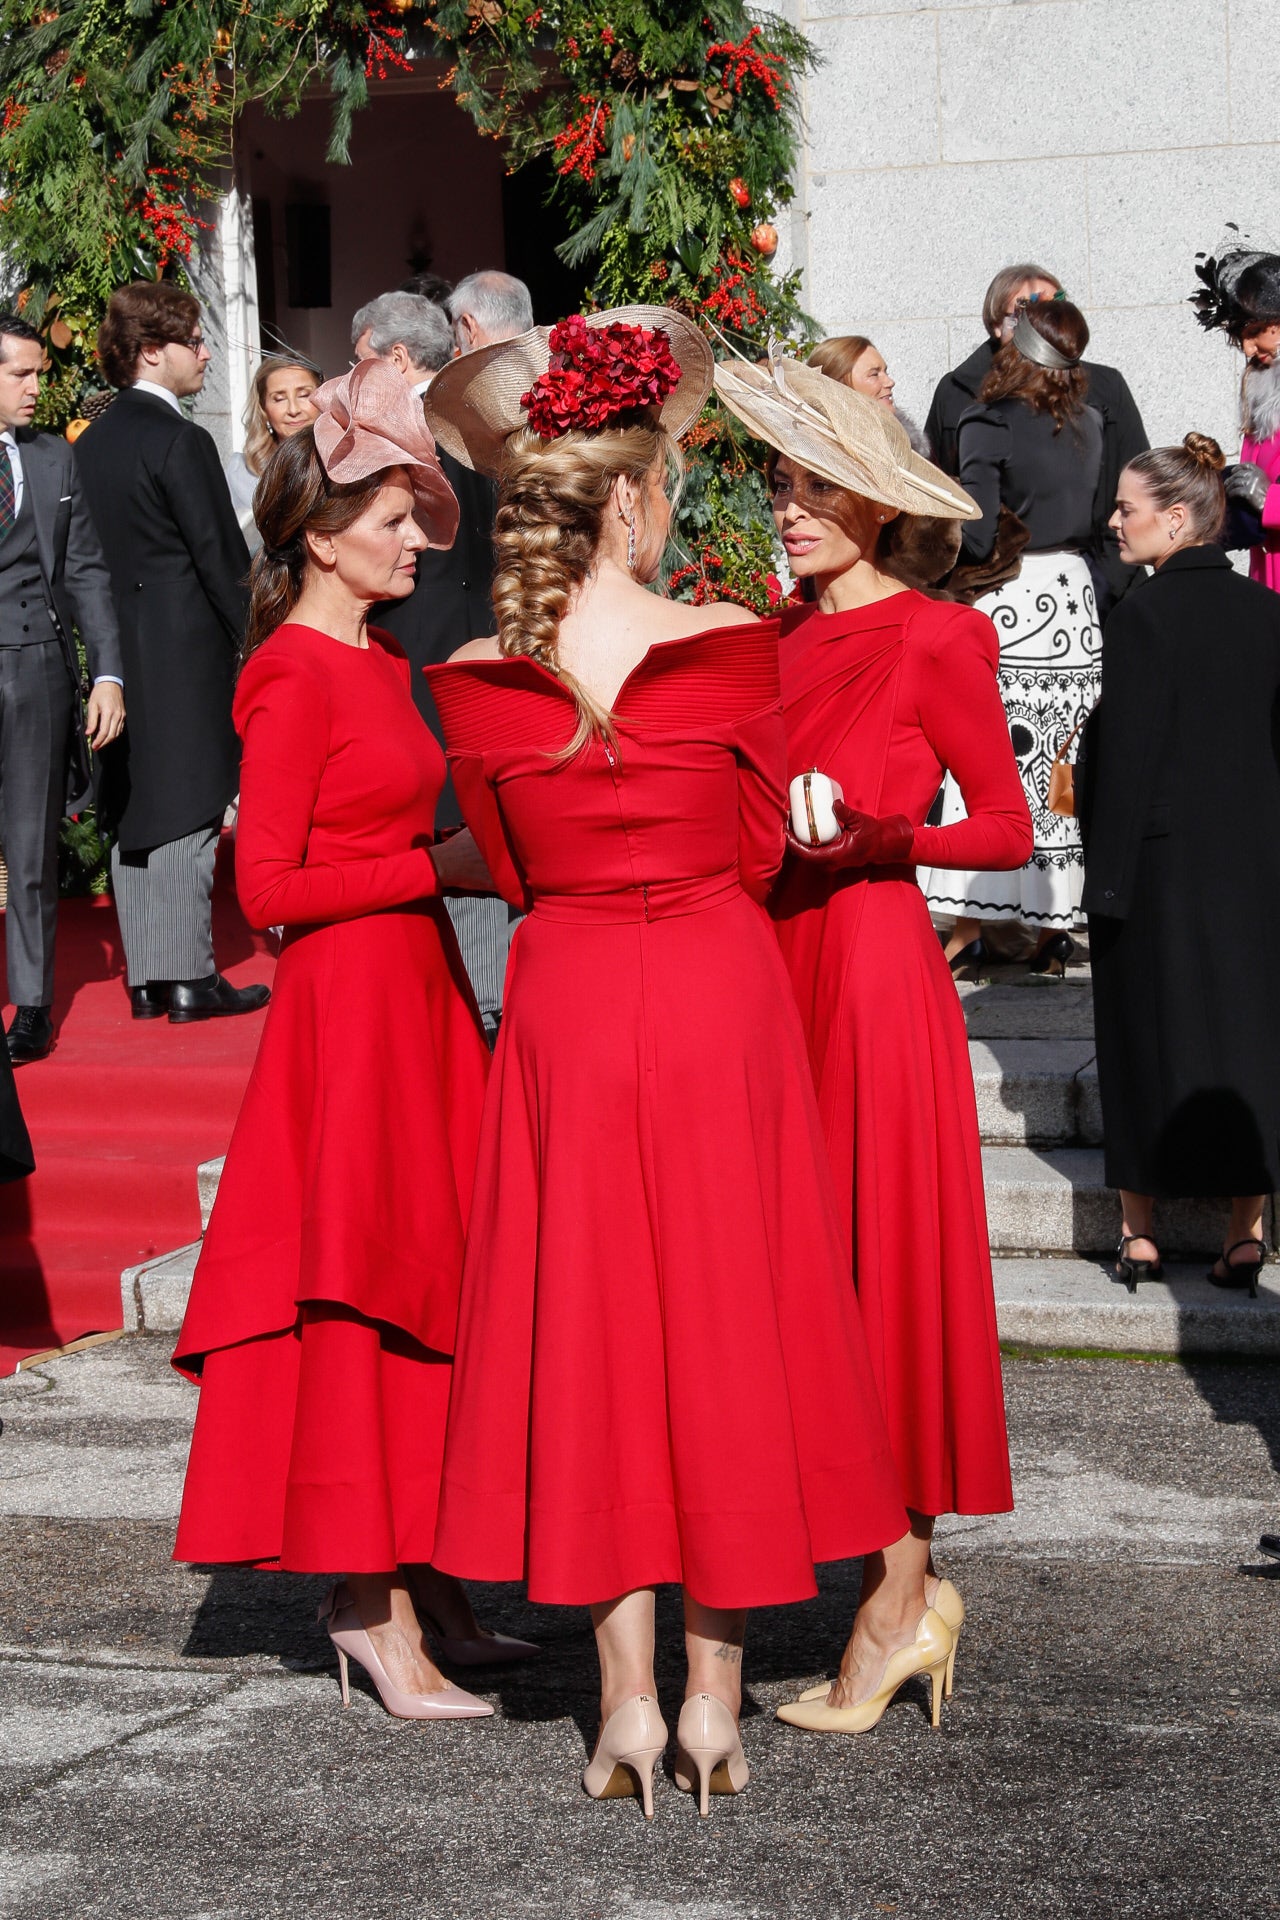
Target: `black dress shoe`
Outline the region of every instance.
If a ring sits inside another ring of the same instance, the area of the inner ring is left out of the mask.
[[[150,983],[130,988],[131,1013],[135,1020],[159,1019],[168,1012],[170,1003],[170,987],[168,983]]]
[[[189,982],[173,982],[168,1019],[175,1024],[250,1013],[264,1007],[270,996],[270,989],[263,985],[254,985],[238,990],[216,972],[204,980]]]
[[[6,1035],[6,1045],[12,1065],[28,1064],[45,1058],[52,1049],[54,1032],[50,1008],[41,1006],[18,1006]]]
[[[1264,1534],[1259,1541],[1259,1549],[1263,1554],[1280,1561],[1280,1534]]]

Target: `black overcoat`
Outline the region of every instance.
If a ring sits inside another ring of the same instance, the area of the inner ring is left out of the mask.
[[[491,593],[494,566],[493,529],[497,493],[493,481],[465,467],[441,447],[438,452],[442,469],[459,502],[459,525],[453,546],[447,550],[428,549],[419,554],[414,592],[403,600],[384,603],[371,611],[370,622],[391,633],[400,643],[410,663],[412,695],[421,714],[443,747],[443,729],[422,667],[445,662],[463,643],[495,633]],[[461,824],[461,815],[449,781],[437,806],[437,824],[444,826]]]
[[[128,719],[122,741],[103,755],[102,804],[124,851],[144,850],[184,836],[218,820],[238,789],[239,750],[231,716],[235,663],[247,607],[248,551],[236,519],[213,437],[155,395],[126,389],[75,444],[76,459],[111,574],[123,656]]]
[[[1108,1185],[1159,1195],[1248,1195],[1274,1190],[1280,1177],[1280,793],[1280,596],[1237,574],[1220,548],[1206,545],[1178,551],[1115,608],[1104,629],[1101,699],[1090,725],[1080,784],[1099,1077]]]
[[[1120,597],[1142,577],[1142,571],[1122,563],[1116,541],[1107,524],[1114,507],[1120,474],[1126,464],[1149,445],[1138,407],[1120,371],[1101,364],[1081,362],[1088,379],[1087,402],[1101,414],[1103,425],[1103,456],[1094,506],[1094,530],[1090,557],[1106,593],[1099,601],[1101,610]],[[935,461],[950,475],[959,477],[959,426],[963,414],[974,405],[996,352],[996,343],[990,339],[938,382],[924,430]]]

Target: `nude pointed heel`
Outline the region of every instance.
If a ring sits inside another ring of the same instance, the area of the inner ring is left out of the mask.
[[[452,1685],[424,1695],[409,1694],[396,1685],[384,1667],[356,1609],[340,1585],[335,1587],[318,1611],[318,1620],[326,1627],[338,1657],[340,1688],[343,1708],[350,1706],[349,1659],[354,1659],[371,1679],[387,1712],[394,1717],[409,1719],[460,1719],[492,1716],[494,1709],[489,1704]]]
[[[945,1698],[950,1699],[953,1693],[956,1655],[960,1634],[967,1616],[963,1599],[950,1579],[940,1578],[932,1605],[951,1631],[953,1644],[947,1660],[945,1683]],[[806,1689],[799,1697],[800,1701],[821,1700],[826,1698],[833,1682],[824,1681]]]
[[[878,1690],[851,1708],[833,1708],[826,1699],[810,1698],[780,1705],[776,1718],[806,1730],[845,1733],[863,1733],[877,1725],[896,1692],[917,1673],[927,1674],[932,1687],[932,1725],[939,1728],[942,1695],[949,1658],[954,1649],[954,1635],[941,1615],[931,1607],[922,1617],[912,1642],[889,1655]]]
[[[601,1729],[592,1758],[584,1770],[581,1781],[586,1792],[594,1799],[640,1797],[645,1820],[653,1820],[652,1773],[667,1744],[668,1731],[653,1696],[641,1695],[629,1699],[612,1713]]]
[[[696,1778],[700,1818],[709,1815],[709,1794],[734,1794],[742,1791],[749,1781],[749,1769],[741,1743],[737,1723],[726,1704],[711,1694],[699,1693],[684,1701],[678,1724],[674,1780],[679,1790],[693,1792]]]

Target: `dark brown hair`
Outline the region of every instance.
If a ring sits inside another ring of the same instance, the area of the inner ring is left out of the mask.
[[[1186,434],[1181,445],[1152,448],[1133,457],[1126,469],[1140,478],[1158,511],[1166,511],[1180,502],[1188,511],[1193,539],[1188,544],[1212,543],[1220,532],[1226,511],[1226,495],[1221,475],[1227,459],[1217,442],[1208,436],[1194,432]]]
[[[111,385],[122,390],[132,385],[137,376],[137,363],[144,348],[188,341],[200,319],[200,305],[193,294],[165,282],[142,282],[117,289],[111,296],[99,329],[97,353],[103,373]]]
[[[309,427],[279,443],[266,463],[254,497],[254,516],[264,542],[254,557],[249,577],[250,605],[239,660],[241,668],[256,649],[287,621],[301,595],[311,557],[304,537],[308,531],[334,534],[350,528],[375,498],[388,477],[385,469],[348,485],[329,480],[315,445],[313,430]]]
[[[1078,365],[1065,369],[1043,367],[1023,355],[1011,339],[999,348],[980,390],[979,400],[986,402],[1007,398],[1017,398],[1033,411],[1050,413],[1057,431],[1083,411],[1088,388],[1088,376]],[[1065,299],[1037,302],[1023,310],[1026,320],[1040,336],[1061,353],[1078,361],[1086,350],[1090,335],[1085,317],[1076,306]]]

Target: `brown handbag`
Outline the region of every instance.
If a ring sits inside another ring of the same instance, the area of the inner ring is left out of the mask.
[[[1073,765],[1067,757],[1073,744],[1090,715],[1086,715],[1077,725],[1057,749],[1050,770],[1046,799],[1047,810],[1060,817],[1071,819],[1076,817],[1076,802]]]

